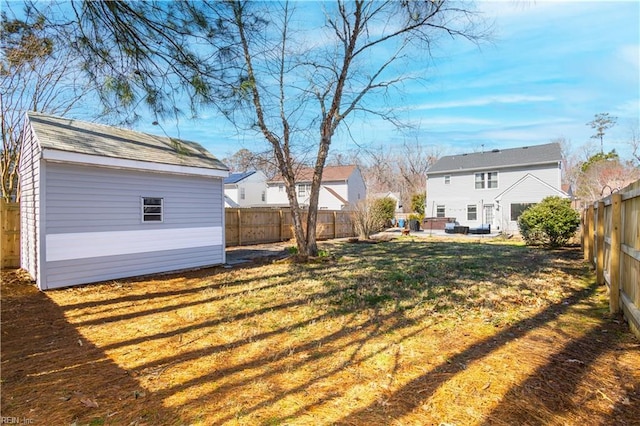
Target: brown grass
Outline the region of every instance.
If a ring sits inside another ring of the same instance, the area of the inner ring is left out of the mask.
[[[528,248],[512,243],[489,244],[472,240],[450,242],[404,238],[378,244],[326,244],[331,256],[309,264],[283,262],[251,265],[232,269],[216,268],[180,274],[114,282],[40,293],[17,272],[2,272],[2,415],[33,419],[33,424],[194,425],[234,424],[243,425],[442,425],[547,425],[636,424],[640,418],[640,347],[619,318],[609,316],[603,288],[593,285],[593,277],[577,249],[552,251]]]

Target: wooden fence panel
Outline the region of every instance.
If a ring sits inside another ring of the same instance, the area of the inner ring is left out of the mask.
[[[619,192],[595,203],[583,212],[583,248],[585,252],[585,257],[596,267],[596,278],[598,283],[605,283],[609,287],[610,310],[613,314],[622,311],[633,332],[640,338],[640,181],[637,181]]]
[[[276,209],[268,208],[226,208],[225,212],[226,222],[225,226],[226,236],[225,240],[228,247],[243,245],[278,242],[290,240],[294,237],[292,216],[289,208]],[[336,211],[320,210],[318,214],[316,233],[316,239],[321,240],[354,236],[350,213],[345,211]],[[306,213],[303,213],[303,223],[306,223]]]
[[[20,266],[20,226],[19,203],[8,203],[2,200],[0,203],[0,214],[1,218],[0,237],[1,268],[16,268]]]

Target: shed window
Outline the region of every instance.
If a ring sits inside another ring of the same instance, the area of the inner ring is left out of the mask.
[[[142,222],[163,222],[163,198],[156,198],[142,197]]]
[[[472,221],[478,220],[477,219],[477,206],[475,205],[468,205],[467,208],[467,220]]]
[[[445,175],[444,178],[444,182],[446,185],[450,184],[451,178],[451,176],[449,175]]]
[[[436,210],[436,217],[439,218],[444,218],[445,216],[445,205],[437,205]]]

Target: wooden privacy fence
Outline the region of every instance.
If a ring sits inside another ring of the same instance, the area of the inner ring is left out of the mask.
[[[290,209],[254,208],[232,208],[225,210],[226,220],[225,225],[226,243],[228,247],[234,246],[285,241],[293,238],[292,221]],[[0,239],[1,249],[2,268],[14,268],[20,266],[20,231],[19,204],[2,202],[0,209],[2,224]],[[317,240],[355,236],[349,211],[336,211],[320,210],[318,214],[317,229]]]
[[[226,208],[225,213],[225,223],[226,243],[227,247],[245,245],[286,241],[294,237],[291,213],[289,208],[274,209],[270,208]],[[349,211],[339,211],[319,210],[318,214],[316,232],[317,240],[347,237],[355,235]],[[303,213],[303,221],[306,221],[306,213]]]
[[[20,262],[20,228],[19,203],[8,203],[3,200],[0,203],[0,214],[1,218],[0,241],[1,263],[1,268],[14,268],[19,266]]]
[[[640,339],[640,180],[620,191],[595,203],[584,210],[582,217],[582,242],[585,260],[589,260],[596,267],[596,279],[599,284],[606,284],[609,289],[610,312],[615,313],[622,311],[633,332]]]

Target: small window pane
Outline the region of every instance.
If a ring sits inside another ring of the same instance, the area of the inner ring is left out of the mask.
[[[475,189],[484,189],[485,186],[484,173],[476,173],[475,176]]]
[[[477,219],[477,206],[475,205],[468,205],[467,208],[467,220],[472,221],[478,220]]]
[[[163,198],[154,198],[142,197],[142,222],[163,222]]]
[[[438,205],[436,208],[436,217],[440,218],[444,218],[445,216],[445,206],[443,205]]]
[[[488,183],[487,187],[490,188],[498,188],[498,172],[489,172],[491,173],[487,173],[488,178]]]
[[[445,175],[444,178],[444,183],[446,184],[450,184],[451,176],[449,175]]]

